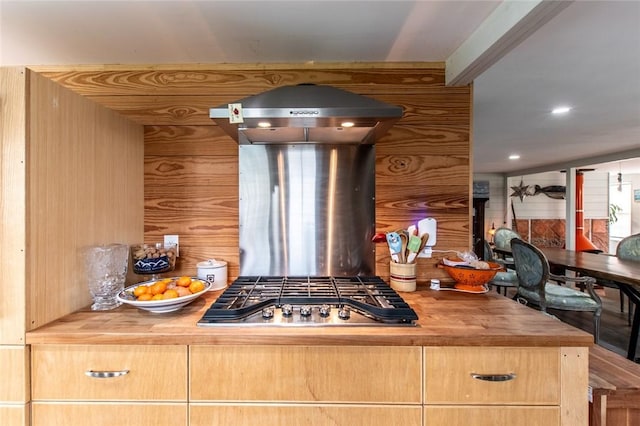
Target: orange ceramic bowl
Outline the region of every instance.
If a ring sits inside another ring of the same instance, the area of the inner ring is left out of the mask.
[[[503,270],[503,267],[499,264],[495,262],[487,262],[491,269],[473,269],[468,267],[454,266],[449,266],[441,263],[440,266],[448,273],[450,277],[456,281],[456,288],[469,291],[483,291],[482,286],[488,283],[499,271]]]

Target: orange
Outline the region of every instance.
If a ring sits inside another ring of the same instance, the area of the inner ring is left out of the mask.
[[[152,296],[151,300],[163,300],[163,294],[156,294]]]
[[[138,297],[144,294],[149,293],[149,289],[148,287],[144,285],[140,285],[135,288],[133,292],[134,296]]]
[[[192,281],[191,277],[187,276],[183,276],[179,278],[176,283],[178,286],[185,287],[189,287],[192,282]]]
[[[177,298],[178,296],[178,295],[177,291],[173,289],[168,289],[170,290],[166,290],[163,294],[163,299],[168,299]]]
[[[155,283],[150,286],[150,291],[152,295],[156,295],[160,294],[160,295],[166,291],[167,287],[167,282],[163,281],[159,281]]]
[[[149,293],[144,293],[137,297],[137,301],[148,301],[152,299],[152,295]]]
[[[199,280],[195,280],[190,284],[189,289],[191,292],[192,293],[196,293],[201,291],[204,290],[205,287],[203,282]]]
[[[176,293],[177,291],[178,297],[187,296],[192,294],[190,290],[188,288],[184,287],[176,287],[175,289]]]

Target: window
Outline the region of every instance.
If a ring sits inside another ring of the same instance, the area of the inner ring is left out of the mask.
[[[616,221],[609,224],[609,253],[615,253],[618,242],[625,237],[631,235],[631,212],[632,192],[630,183],[622,183],[621,187],[622,191],[618,191],[618,184],[610,185],[609,198],[610,196],[610,208],[620,207],[615,212]]]

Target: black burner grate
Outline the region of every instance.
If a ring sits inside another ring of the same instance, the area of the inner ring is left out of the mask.
[[[383,323],[413,323],[418,318],[415,312],[391,287],[379,277],[309,277],[305,276],[295,277],[278,277],[244,276],[235,280],[211,306],[202,318],[201,323],[211,323],[240,320],[256,313],[269,306],[281,307],[287,304],[296,306],[325,304],[337,307],[347,306],[366,316]]]

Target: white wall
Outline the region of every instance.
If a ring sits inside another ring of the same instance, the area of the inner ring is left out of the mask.
[[[509,196],[514,192],[511,187],[520,185],[521,179],[524,185],[529,185],[529,191],[532,195],[536,184],[542,187],[554,185],[566,186],[566,174],[559,172],[548,172],[518,177],[511,177],[505,180],[503,176],[498,174],[474,174],[473,181],[488,181],[490,186],[490,199],[485,206],[485,230],[489,231],[493,222],[496,228],[502,226],[507,220],[512,203],[517,219],[566,219],[565,200],[553,199],[543,194],[526,196],[521,203],[520,198]],[[584,173],[583,201],[584,217],[588,219],[597,219],[608,218],[608,207],[609,173],[593,171]],[[632,229],[640,232],[640,203],[633,203],[633,220]],[[634,179],[634,188],[640,189],[640,174],[625,176],[623,180]],[[510,223],[505,224],[510,227]]]
[[[631,230],[632,234],[640,233],[640,201],[632,201],[632,213]],[[629,175],[629,178],[628,178],[632,185],[632,193],[636,190],[640,190],[640,174]],[[623,175],[623,181],[627,179]]]
[[[584,217],[590,219],[600,219],[608,217],[608,198],[609,178],[608,173],[596,172],[584,173],[583,200]],[[511,197],[517,219],[566,219],[565,201],[551,198],[543,194],[526,196],[522,202],[518,197]],[[529,185],[529,190],[532,195],[536,184],[542,188],[553,185],[565,186],[565,174],[557,171],[537,174],[522,176],[523,185]],[[521,177],[512,177],[508,179],[508,187],[519,186]]]
[[[640,201],[637,202],[633,200],[633,194],[634,190],[640,190],[640,173],[636,174],[623,174],[622,178],[624,183],[631,183],[631,234],[640,233]],[[617,185],[617,174],[613,173],[609,176],[609,181],[611,185]]]

